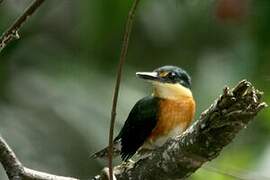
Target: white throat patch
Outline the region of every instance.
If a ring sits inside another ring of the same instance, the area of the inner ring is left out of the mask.
[[[192,97],[192,92],[187,88],[178,83],[174,84],[169,83],[153,82],[154,90],[154,96],[166,99],[170,99],[175,100],[179,99],[183,97]]]

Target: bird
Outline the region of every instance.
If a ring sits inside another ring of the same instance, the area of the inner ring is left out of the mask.
[[[122,128],[119,133],[115,138],[113,142],[113,153],[114,157],[120,155],[122,160],[125,162],[127,161],[136,154],[141,155],[152,151],[157,148],[162,146],[169,139],[177,136],[184,132],[190,125],[194,117],[196,105],[191,89],[191,78],[185,70],[179,67],[170,65],[166,65],[158,68],[151,72],[136,72],[137,77],[146,81],[152,84],[153,88],[152,94],[140,99],[131,110]],[[107,147],[95,153],[90,157],[97,158],[104,158],[108,157],[108,147]]]

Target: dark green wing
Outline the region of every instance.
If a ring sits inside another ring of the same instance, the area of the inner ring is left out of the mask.
[[[120,140],[121,144],[121,158],[125,161],[127,161],[130,157],[134,155],[139,148],[141,146],[142,146],[145,141],[149,136],[153,129],[156,125],[157,121],[158,107],[158,98],[150,96],[148,96],[138,101],[133,108],[130,113],[125,123],[118,136],[116,137],[115,141],[116,141]]]

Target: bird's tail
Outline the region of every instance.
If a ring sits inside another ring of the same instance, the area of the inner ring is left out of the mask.
[[[94,159],[95,158],[108,158],[109,151],[109,147],[105,147],[105,148],[91,155],[90,158]],[[121,142],[118,141],[114,142],[113,147],[113,157],[119,156],[120,154],[120,143]]]

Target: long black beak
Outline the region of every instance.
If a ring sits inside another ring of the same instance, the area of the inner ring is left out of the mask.
[[[158,74],[157,72],[138,72],[136,73],[137,77],[138,77],[145,80],[157,81],[159,79]]]

